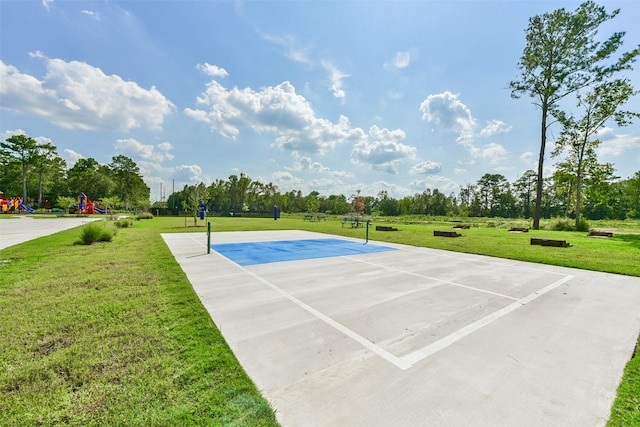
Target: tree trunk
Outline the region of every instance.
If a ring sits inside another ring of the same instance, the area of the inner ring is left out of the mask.
[[[543,166],[545,154],[547,119],[547,105],[546,100],[542,103],[541,141],[540,151],[539,155],[536,194],[536,201],[534,213],[533,228],[537,230],[540,228],[541,205],[542,201],[543,181]]]
[[[23,189],[23,203],[27,204],[27,163],[23,161],[22,165],[22,169]]]
[[[581,193],[582,171],[582,165],[585,147],[587,143],[583,144],[579,153],[577,169],[576,194],[576,220],[575,224],[576,230],[579,230],[580,225],[581,205]]]

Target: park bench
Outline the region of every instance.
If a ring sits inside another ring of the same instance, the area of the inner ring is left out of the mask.
[[[351,217],[343,217],[342,223],[341,223],[343,228],[345,224],[349,223],[351,226],[351,228],[357,228],[362,226],[362,222],[359,218]]]
[[[510,232],[529,232],[529,228],[517,227],[513,227],[508,230]]]
[[[572,247],[570,246],[572,245],[564,240],[544,239],[536,238],[531,238],[530,243],[532,245],[550,246],[555,247]]]
[[[470,225],[464,224],[458,224],[453,226],[454,229],[470,229]]]
[[[313,221],[313,215],[304,215],[304,220],[307,221]]]
[[[460,237],[463,235],[454,231],[444,231],[434,230],[434,236],[447,237]]]
[[[381,226],[377,225],[376,227],[376,231],[398,231],[398,229],[390,226]]]
[[[597,231],[593,230],[589,232],[588,236],[591,237],[613,237],[613,233],[611,232]]]

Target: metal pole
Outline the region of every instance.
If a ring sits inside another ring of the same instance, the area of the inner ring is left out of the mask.
[[[366,239],[365,244],[367,244],[369,239],[369,228],[371,224],[369,223],[372,222],[368,219],[366,222]]]
[[[207,225],[208,223],[207,232],[207,254],[210,254],[211,246],[210,242],[211,240],[211,224],[208,220]]]

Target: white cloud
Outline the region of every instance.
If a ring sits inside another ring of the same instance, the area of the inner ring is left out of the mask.
[[[116,150],[132,157],[138,158],[157,163],[160,163],[167,159],[171,160],[174,156],[167,152],[173,148],[170,143],[165,142],[157,146],[142,143],[133,138],[129,138],[125,139],[117,139],[115,146]]]
[[[489,137],[497,134],[511,132],[512,127],[501,121],[497,120],[491,120],[487,126],[480,131],[480,136],[485,137]]]
[[[411,168],[409,172],[413,174],[430,174],[440,172],[442,168],[442,164],[437,162],[429,161],[425,161],[415,165]]]
[[[442,127],[445,131],[458,133],[456,140],[458,144],[466,148],[472,156],[480,155],[481,151],[474,143],[474,129],[476,121],[473,117],[469,108],[458,99],[458,96],[448,91],[442,93],[428,96],[421,104],[419,109],[423,112],[422,119],[429,122],[433,122]]]
[[[259,92],[249,88],[228,90],[214,80],[207,85],[206,91],[199,96],[197,101],[200,106],[208,107],[208,110],[186,108],[184,111],[187,116],[209,124],[211,129],[226,137],[236,139],[242,127],[247,127],[258,133],[269,132],[278,134],[273,144],[283,149],[315,153],[327,153],[338,143],[358,137],[361,131],[351,129],[347,118],[343,116],[335,124],[326,119],[317,117],[308,101],[302,96],[297,94],[294,87],[288,81],[275,86],[262,88]]]
[[[295,190],[301,190],[304,186],[304,181],[301,179],[296,177],[289,172],[280,172],[275,172],[271,175],[272,181],[278,188],[281,192],[285,192]]]
[[[343,89],[343,80],[347,77],[349,77],[349,75],[342,72],[334,65],[328,61],[322,61],[322,66],[328,71],[330,75],[331,85],[331,89],[335,97],[342,99],[344,99],[346,95]]]
[[[482,158],[489,159],[491,164],[497,164],[503,162],[507,154],[506,149],[502,145],[494,143],[486,144],[482,149]]]
[[[65,149],[63,150],[63,154],[61,157],[66,161],[67,165],[68,168],[72,168],[78,160],[86,158],[85,157],[85,156],[73,150],[69,149]]]
[[[415,180],[410,183],[410,187],[415,191],[419,191],[421,192],[427,189],[437,189],[446,195],[450,193],[459,191],[460,186],[449,178],[439,175],[429,175],[427,178],[419,180]]]
[[[446,91],[440,94],[430,95],[420,104],[420,110],[423,114],[423,120],[435,123],[442,126],[445,130],[459,133],[468,132],[472,132],[475,122],[470,110],[460,101],[456,95],[448,91]]]
[[[532,163],[534,158],[534,154],[532,152],[528,151],[523,153],[519,156],[519,158],[520,160],[528,164]]]
[[[356,164],[368,164],[371,168],[397,174],[399,165],[403,160],[415,158],[416,148],[399,142],[405,137],[405,132],[399,129],[391,131],[387,129],[380,129],[375,125],[370,128],[369,137],[355,144],[352,153],[352,162]]]
[[[260,33],[261,37],[266,40],[283,48],[284,48],[284,55],[291,60],[304,64],[309,65],[313,62],[309,58],[308,52],[309,48],[299,46],[296,38],[292,36],[280,36],[264,33]]]
[[[175,178],[178,179],[182,177],[186,177],[193,183],[198,183],[203,181],[202,174],[202,168],[198,165],[179,165],[171,168],[174,172]]]
[[[291,153],[295,161],[292,167],[284,168],[293,171],[307,171],[316,173],[329,171],[328,167],[322,165],[321,163],[312,161],[311,157],[300,156],[296,150]]]
[[[219,67],[215,65],[211,65],[205,62],[205,64],[197,64],[196,68],[202,71],[206,74],[212,77],[221,77],[223,78],[228,76],[230,74],[223,68]]]
[[[34,52],[30,56],[46,60],[47,73],[43,80],[21,72],[15,67],[0,61],[0,108],[24,114],[39,116],[62,128],[93,130],[101,129],[123,131],[141,127],[160,129],[165,116],[174,109],[174,105],[154,87],[148,90],[142,88],[134,82],[124,81],[120,76],[104,74],[100,69],[78,61],[67,62],[63,60],[45,58],[41,52]]]
[[[97,20],[100,20],[101,18],[100,14],[96,12],[88,10],[81,10],[81,13],[91,17]]]
[[[8,130],[4,132],[0,133],[0,142],[5,142],[5,140],[15,135],[27,135],[27,133],[22,129],[16,129],[14,130]]]
[[[48,11],[50,11],[50,8],[53,2],[53,0],[42,0],[42,6]]]
[[[640,136],[627,134],[616,135],[602,142],[600,146],[596,150],[599,155],[619,156],[632,149],[640,149]]]
[[[411,61],[411,57],[409,52],[398,52],[395,57],[394,62],[394,66],[397,68],[401,69],[405,68],[409,65]]]

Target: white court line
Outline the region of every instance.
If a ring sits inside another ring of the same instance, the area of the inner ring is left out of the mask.
[[[344,334],[402,370],[406,370],[410,368],[416,363],[442,350],[487,325],[501,318],[544,295],[575,277],[572,275],[568,275],[547,286],[524,297],[519,299],[510,296],[418,274],[357,259],[346,256],[342,257],[398,272],[409,274],[476,291],[487,293],[516,301],[509,305],[478,320],[462,328],[457,331],[403,357],[399,357],[380,347],[360,335],[317,310],[260,276],[222,255],[216,252],[221,258],[233,264],[252,277],[280,294],[301,308],[340,332]],[[191,239],[204,246],[200,241],[190,236]]]
[[[383,349],[345,326],[341,324],[293,296],[267,280],[234,262],[229,260],[255,279],[263,283],[306,311],[362,345],[366,348],[378,355],[399,368],[405,370],[411,367],[411,364],[406,362],[402,359]]]
[[[449,281],[408,271],[387,266],[355,258],[348,256],[344,256],[344,258],[362,263],[371,265],[379,268],[386,269],[392,271],[415,276],[459,287],[483,293],[485,293],[519,302],[519,298],[513,297],[508,295],[495,292],[470,286],[457,283]]]
[[[485,326],[512,312],[547,293],[575,277],[571,275],[566,275],[565,277],[501,309],[486,316],[431,344],[419,350],[413,352],[401,358],[403,360],[412,365],[440,351]]]

